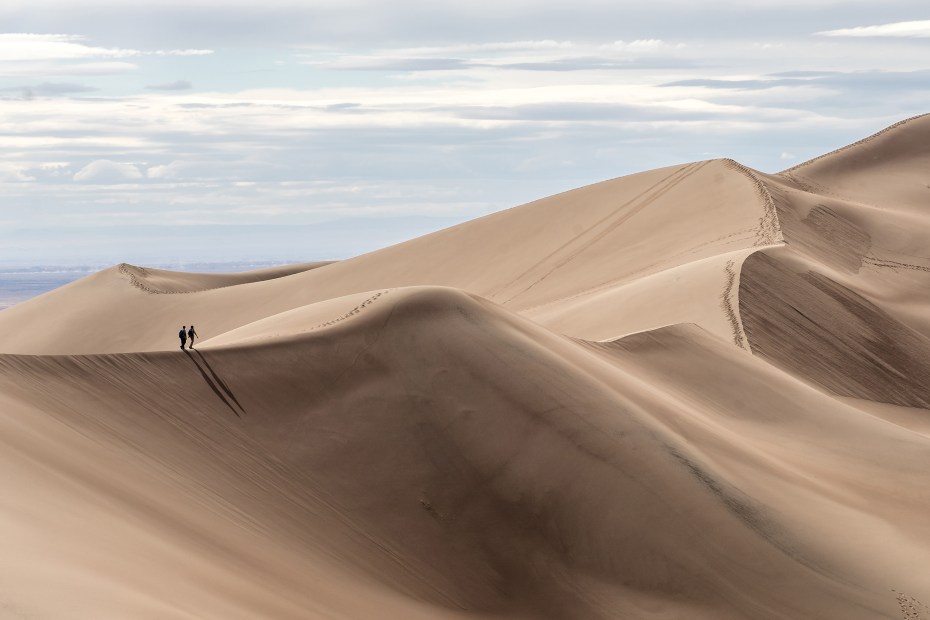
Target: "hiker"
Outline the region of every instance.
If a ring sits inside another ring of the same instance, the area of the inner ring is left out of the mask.
[[[190,342],[188,346],[189,349],[193,349],[193,345],[195,337],[198,336],[193,325],[192,324],[187,333],[189,338]]]
[[[187,338],[186,326],[182,326],[182,327],[178,334],[181,342],[180,349],[184,350]]]

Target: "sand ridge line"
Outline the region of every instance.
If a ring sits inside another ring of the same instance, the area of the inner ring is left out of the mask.
[[[137,277],[129,268],[140,269],[144,274],[147,270],[143,267],[138,267],[124,262],[118,265],[118,271],[123,275],[129,279],[131,285],[149,294],[175,294],[174,292],[158,290],[150,287],[139,279]]]
[[[930,116],[930,113],[923,113],[899,121],[867,137],[824,154],[818,156],[777,173],[778,176],[791,173],[801,168],[831,156],[865,144],[879,137],[884,134],[910,122],[926,116]]]
[[[152,287],[137,277],[130,269],[137,269],[145,275],[148,272],[146,268],[129,264],[124,262],[118,265],[118,271],[130,280],[131,285],[149,294],[168,294],[166,295],[197,293],[224,288],[228,288],[242,284],[242,283],[233,284],[194,290],[175,291],[159,289]]]
[[[733,339],[735,344],[742,349],[748,349],[749,345],[738,315],[734,307],[732,299],[735,290],[738,295],[738,287],[735,286],[736,283],[737,273],[734,260],[729,260],[725,265],[726,281],[725,289],[721,294],[721,304],[732,330]]]
[[[319,324],[312,327],[304,331],[312,331],[320,328],[327,327],[348,319],[358,314],[384,295],[388,294],[392,289],[385,289],[368,298],[348,312],[336,318]]]
[[[764,214],[759,220],[755,246],[771,245],[784,240],[783,235],[777,213],[776,203],[768,187],[762,179],[750,168],[732,159],[727,158],[722,161],[726,167],[742,174],[750,179],[763,203]]]
[[[236,283],[191,290],[166,290],[153,287],[138,277],[132,270],[139,270],[143,275],[147,275],[148,271],[145,267],[138,266],[123,262],[118,265],[118,271],[129,280],[131,285],[149,294],[177,295],[203,292],[238,286],[242,285],[266,281],[278,278],[270,278],[266,280],[261,279],[247,282],[238,282]]]
[[[618,214],[626,207],[633,205],[628,211],[609,223],[605,228],[596,234],[581,247],[571,253],[528,286],[501,303],[506,304],[535,287],[553,273],[573,260],[583,252],[612,232],[622,224],[664,195],[683,181],[710,163],[710,160],[686,165],[658,182],[650,188],[611,212],[583,233],[577,236],[528,270],[523,275],[527,274],[564,248]],[[520,275],[509,284],[513,283],[524,276]],[[642,197],[640,204],[633,204]]]

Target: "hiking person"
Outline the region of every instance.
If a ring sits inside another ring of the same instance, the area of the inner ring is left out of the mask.
[[[182,326],[182,327],[178,334],[181,342],[180,349],[184,350],[187,338],[186,326]]]
[[[189,349],[193,349],[193,345],[195,337],[198,336],[193,325],[191,325],[187,333],[189,338],[190,342],[188,346]]]

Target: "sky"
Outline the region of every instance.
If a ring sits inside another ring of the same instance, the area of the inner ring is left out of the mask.
[[[764,172],[775,172],[864,137],[903,118],[930,111],[930,10],[924,0],[844,1],[816,0],[617,1],[587,0],[391,0],[185,0],[3,0],[0,17],[0,265],[186,261],[311,260],[346,257],[432,230],[598,181],[681,163],[727,156]]]

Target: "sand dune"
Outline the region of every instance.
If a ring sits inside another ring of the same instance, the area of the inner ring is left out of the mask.
[[[58,354],[168,350],[176,347],[174,336],[181,325],[195,324],[206,339],[271,315],[342,296],[403,286],[433,285],[458,287],[534,317],[559,319],[565,306],[575,319],[563,323],[562,333],[589,339],[606,338],[689,319],[716,332],[732,329],[719,300],[667,287],[661,277],[623,293],[623,287],[651,275],[707,259],[717,273],[722,294],[730,259],[722,254],[776,243],[779,237],[771,205],[761,193],[755,178],[733,162],[718,160],[653,171],[601,183],[499,213],[367,255],[287,276],[231,287],[197,286],[188,274],[179,274],[174,283],[167,272],[158,272],[157,290],[209,289],[182,295],[151,295],[125,274],[134,268],[112,268],[0,314],[0,329],[8,334],[1,345],[4,352]],[[611,290],[615,303],[624,303],[629,297],[655,299],[645,304],[683,309],[671,316],[617,313],[604,317],[599,303],[583,304],[585,299]],[[61,316],[58,307],[74,308],[68,316]]]
[[[917,182],[930,154],[930,117],[921,117],[779,175],[761,174],[725,159],[635,174],[555,196],[351,260],[240,275],[184,274],[120,265],[0,313],[0,461],[7,485],[0,521],[8,551],[0,565],[0,608],[4,617],[131,618],[754,618],[930,618],[930,519],[930,411],[929,245]],[[192,321],[204,337],[201,350],[180,352],[174,334]]]

